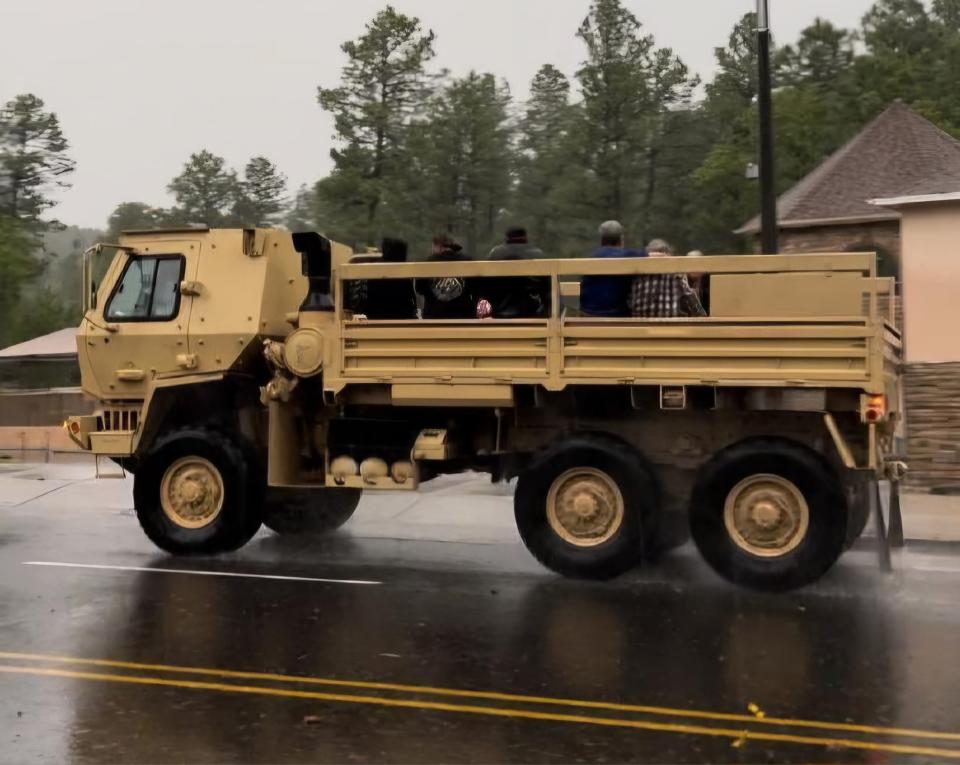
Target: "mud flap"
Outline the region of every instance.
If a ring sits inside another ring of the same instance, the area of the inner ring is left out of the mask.
[[[905,541],[901,509],[900,490],[900,480],[892,480],[890,484],[889,519],[888,532],[888,537],[890,541],[890,547],[896,549],[901,549],[905,547]]]
[[[887,573],[893,572],[893,550],[902,548],[905,546],[900,501],[899,481],[886,482],[875,481],[871,497],[878,543],[878,559],[881,570]]]

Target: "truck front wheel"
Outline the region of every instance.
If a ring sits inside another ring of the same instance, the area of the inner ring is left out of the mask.
[[[267,489],[263,524],[276,533],[282,535],[322,535],[336,530],[351,518],[361,498],[362,490],[346,488],[327,488],[305,489],[276,487]]]
[[[208,554],[234,550],[246,543],[260,527],[263,491],[262,476],[243,444],[221,432],[197,428],[186,428],[163,435],[139,463],[134,482],[134,502],[138,519],[148,538],[161,549],[174,554]]]
[[[690,513],[692,535],[703,557],[722,576],[732,582],[755,589],[781,591],[802,587],[819,579],[836,561],[843,552],[848,521],[846,503],[841,482],[824,458],[803,445],[784,439],[749,439],[721,451],[702,469],[693,492]]]
[[[528,550],[547,568],[567,576],[596,579],[611,579],[638,565],[642,554],[644,527],[654,517],[658,503],[656,482],[644,459],[628,444],[606,436],[584,435],[570,438],[544,451],[519,478],[515,496],[515,516],[519,532]]]

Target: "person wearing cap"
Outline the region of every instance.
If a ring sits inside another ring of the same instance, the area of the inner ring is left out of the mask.
[[[518,260],[543,258],[544,254],[540,249],[529,243],[527,232],[525,228],[517,226],[507,229],[504,243],[493,248],[488,255],[488,260]]]
[[[491,277],[480,280],[476,286],[478,297],[488,301],[492,318],[510,319],[543,317],[549,313],[549,303],[550,281],[549,277],[528,276],[526,277]],[[529,243],[526,229],[522,227],[512,227],[507,230],[504,243],[493,248],[488,255],[489,260],[509,261],[538,259],[543,257],[543,251]]]
[[[363,281],[363,302],[354,310],[365,315],[371,320],[403,320],[416,318],[416,297],[410,279],[376,279]],[[382,240],[381,249],[383,263],[402,263],[407,260],[408,246],[405,241],[389,237]]]
[[[645,274],[636,276],[631,287],[629,299],[632,317],[649,318],[704,317],[706,313],[696,292],[690,285],[686,274]],[[674,253],[670,245],[661,239],[653,239],[646,248],[650,258],[672,257]]]
[[[596,317],[625,317],[630,315],[628,299],[633,279],[629,276],[591,276],[582,277],[581,284],[580,309],[583,314]],[[599,228],[600,247],[591,254],[590,258],[623,258],[646,257],[647,253],[641,250],[626,249],[625,244],[624,228],[619,221],[605,221]]]
[[[465,319],[476,318],[476,301],[470,281],[463,276],[452,275],[430,279],[415,279],[414,290],[423,298],[422,319]],[[427,258],[427,262],[468,262],[472,259],[463,252],[462,246],[446,235],[434,237],[431,255]]]

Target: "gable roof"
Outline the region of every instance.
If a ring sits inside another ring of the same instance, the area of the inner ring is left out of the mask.
[[[0,360],[36,358],[59,358],[76,357],[78,352],[76,339],[77,333],[77,328],[66,328],[0,350]]]
[[[914,194],[935,193],[960,190],[960,142],[941,130],[898,100],[872,121],[856,136],[778,199],[778,219],[780,228],[800,227],[804,224],[818,226],[877,220],[892,220],[900,217],[895,211],[879,209],[868,200]],[[755,234],[761,229],[758,215],[736,231],[740,234]]]

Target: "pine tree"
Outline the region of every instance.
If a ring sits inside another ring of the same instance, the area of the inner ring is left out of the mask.
[[[126,202],[118,205],[108,218],[107,238],[112,242],[118,241],[122,232],[130,230],[146,230],[158,227],[164,215],[162,211],[140,202]]]
[[[234,206],[233,217],[238,225],[249,227],[268,227],[277,223],[285,206],[286,178],[271,161],[265,157],[259,156],[251,159],[247,164],[244,171],[244,179],[240,185],[239,194]]]
[[[637,234],[643,235],[649,222],[648,211],[656,195],[657,163],[665,135],[665,116],[669,110],[686,106],[698,81],[670,49],[658,49],[654,37],[643,33],[641,22],[618,0],[595,0],[577,35],[587,47],[587,59],[576,75],[583,95],[583,106],[577,132],[583,138],[584,158],[593,183],[587,188],[594,203],[594,219],[618,218]]]
[[[426,101],[429,83],[424,68],[433,56],[434,33],[423,31],[418,19],[401,14],[389,5],[369,22],[362,37],[341,46],[348,59],[338,88],[318,88],[318,99],[322,108],[334,116],[338,147],[330,151],[335,167],[333,174],[317,187],[318,202],[331,218],[330,225],[350,242],[375,243],[383,233],[381,206],[402,162],[403,142],[407,125]]]
[[[34,231],[40,231],[45,227],[41,220],[44,213],[56,203],[48,196],[54,189],[70,187],[65,178],[74,171],[75,163],[67,154],[69,146],[62,132],[56,114],[44,110],[44,102],[33,94],[23,94],[6,103],[0,111],[0,213],[17,219]]]
[[[175,197],[177,204],[172,216],[186,224],[201,224],[213,227],[231,224],[230,212],[236,202],[240,190],[235,172],[226,168],[224,159],[204,150],[191,155],[180,174],[169,183],[168,189]]]
[[[424,128],[429,137],[424,164],[427,178],[417,181],[423,185],[423,196],[420,201],[430,213],[434,232],[448,233],[462,239],[466,252],[483,257],[499,236],[498,231],[510,197],[512,178],[512,135],[508,117],[509,89],[492,75],[471,72],[464,78],[450,82],[434,102]]]
[[[933,0],[932,10],[935,18],[949,30],[955,33],[960,32],[960,0]]]
[[[836,27],[828,21],[817,18],[812,25],[803,30],[796,46],[786,46],[778,52],[777,59],[778,83],[784,85],[795,85],[802,84],[836,88],[839,79],[846,75],[854,61],[853,35],[847,30]]]
[[[314,231],[319,229],[316,218],[316,196],[314,190],[306,185],[301,185],[295,195],[284,221],[285,227],[291,231],[296,232]]]
[[[919,0],[878,0],[862,18],[863,38],[869,51],[875,55],[916,55],[927,49],[932,41],[932,26],[924,4]]]
[[[1,329],[6,326],[11,315],[15,315],[15,308],[24,285],[41,273],[43,265],[32,254],[37,245],[26,224],[9,215],[0,214],[0,338],[5,337]]]
[[[580,210],[582,173],[571,131],[577,108],[570,103],[570,82],[554,65],[546,64],[538,71],[531,84],[530,95],[520,124],[519,153],[517,161],[518,184],[515,202],[511,210],[511,222],[521,224],[527,228],[532,241],[548,255],[558,257],[582,253],[586,247],[585,232],[590,226],[580,225],[585,211]]]

